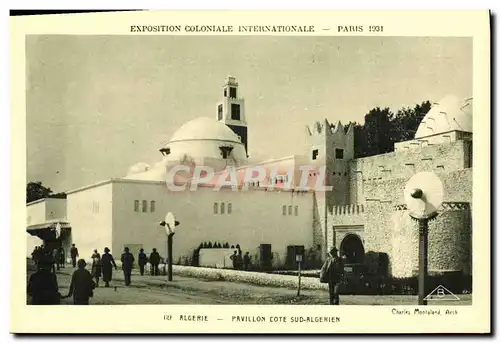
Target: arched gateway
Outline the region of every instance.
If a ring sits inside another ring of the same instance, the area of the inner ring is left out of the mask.
[[[340,245],[340,256],[345,256],[346,260],[345,262],[350,264],[353,263],[363,263],[364,259],[365,251],[361,238],[356,234],[347,234],[343,239]]]

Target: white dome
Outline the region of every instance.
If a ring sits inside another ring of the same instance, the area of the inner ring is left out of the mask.
[[[217,140],[237,143],[241,143],[241,141],[237,135],[225,124],[214,119],[206,117],[202,117],[190,121],[181,126],[173,135],[170,142],[193,140]]]
[[[245,147],[238,136],[225,124],[214,119],[202,117],[188,122],[180,127],[173,135],[169,142],[162,150],[167,153],[166,160],[171,163],[176,163],[189,161],[198,165],[204,164],[218,170],[229,165],[240,166],[246,163],[246,152]]]
[[[415,139],[457,130],[457,131],[472,132],[473,123],[472,114],[472,98],[462,100],[454,96],[450,95],[433,105],[431,109],[422,120],[415,135]]]

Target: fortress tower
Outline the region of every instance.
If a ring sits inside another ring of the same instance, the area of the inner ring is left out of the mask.
[[[327,185],[333,187],[332,191],[328,193],[328,203],[329,207],[336,205],[345,205],[350,203],[348,186],[349,172],[349,163],[354,157],[354,130],[351,125],[347,126],[342,125],[340,121],[335,124],[330,124],[327,119],[315,123],[310,127],[306,127],[306,133],[308,137],[307,154],[310,164],[314,166],[326,166],[326,176],[325,178]]]
[[[325,171],[325,180],[326,186],[331,186],[333,190],[322,192],[315,192],[315,206],[313,236],[313,240],[316,247],[322,256],[326,253],[331,246],[335,245],[335,239],[328,220],[336,207],[340,205],[346,205],[350,203],[349,194],[349,163],[354,157],[354,129],[352,125],[345,127],[339,122],[336,124],[330,124],[326,118],[325,120],[316,122],[311,126],[306,127],[307,142],[306,151],[306,157],[309,164],[316,167],[321,167],[326,166]]]
[[[223,94],[222,100],[217,105],[217,120],[227,125],[235,134],[239,136],[241,141],[244,145],[247,156],[248,156],[248,134],[244,106],[244,99],[238,97],[238,83],[234,77],[229,76],[225,82],[222,90]]]

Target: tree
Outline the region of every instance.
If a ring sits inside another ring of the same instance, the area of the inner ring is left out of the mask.
[[[53,192],[51,189],[42,185],[42,182],[38,181],[34,182],[29,182],[27,185],[27,195],[26,201],[27,203],[41,199],[49,197]]]
[[[408,108],[403,108],[398,111],[395,116],[393,122],[394,130],[393,134],[395,142],[399,142],[413,139],[420,123],[425,116],[431,108],[431,103],[428,101],[426,101],[421,104],[417,104],[414,109]]]
[[[413,139],[420,123],[431,108],[431,104],[428,100],[417,105],[413,108],[403,108],[399,110],[395,114],[388,108],[382,109],[378,107],[371,110],[365,115],[365,123],[361,125],[357,123],[351,123],[354,127],[355,151],[355,158],[373,156],[379,154],[388,153],[394,151],[394,144],[400,142]]]
[[[355,151],[356,157],[365,157],[390,152],[393,148],[393,141],[391,134],[393,124],[392,121],[394,116],[389,108],[382,109],[378,107],[369,111],[365,116],[365,122],[363,126],[355,126],[355,140],[356,144]]]

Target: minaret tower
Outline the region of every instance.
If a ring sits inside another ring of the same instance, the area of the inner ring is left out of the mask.
[[[225,82],[222,90],[223,94],[222,100],[217,104],[217,120],[225,124],[232,129],[234,133],[240,137],[242,143],[244,144],[247,155],[248,157],[248,138],[247,125],[244,108],[244,99],[238,97],[238,83],[234,77],[229,76]]]

